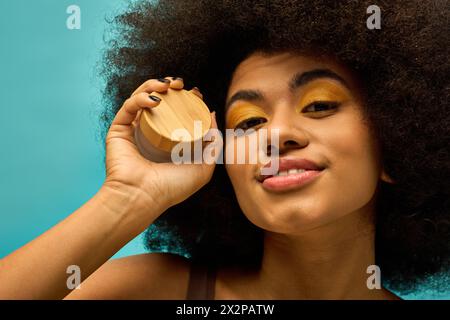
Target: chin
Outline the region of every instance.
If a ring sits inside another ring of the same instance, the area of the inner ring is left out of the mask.
[[[288,197],[281,197],[269,199],[257,198],[262,201],[243,204],[241,204],[241,208],[251,222],[264,230],[276,233],[289,234],[301,234],[329,223],[346,214],[339,214],[339,211],[333,210],[327,206],[327,202],[316,198],[309,198],[304,197],[299,201],[300,195],[295,195]]]

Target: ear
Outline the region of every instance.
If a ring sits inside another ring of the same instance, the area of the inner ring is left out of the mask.
[[[384,169],[383,169],[381,174],[380,179],[385,182],[391,184],[395,184],[395,181],[386,173]]]

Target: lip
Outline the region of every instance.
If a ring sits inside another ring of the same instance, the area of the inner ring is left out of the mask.
[[[269,191],[284,191],[298,188],[311,182],[320,176],[325,168],[308,159],[300,158],[279,158],[279,168],[277,172],[284,171],[291,169],[302,169],[306,171],[300,173],[292,174],[285,176],[261,175],[259,172],[257,179],[262,185],[266,189]],[[262,168],[270,168],[272,163],[271,161]]]

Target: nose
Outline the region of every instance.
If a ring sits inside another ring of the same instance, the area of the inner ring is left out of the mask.
[[[309,143],[308,136],[305,128],[303,128],[298,118],[298,115],[290,105],[280,106],[276,107],[267,126],[267,155],[269,156],[277,149],[280,156],[293,150],[305,148]],[[278,130],[278,135],[272,133],[274,129]]]

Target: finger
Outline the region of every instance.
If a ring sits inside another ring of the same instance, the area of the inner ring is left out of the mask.
[[[184,83],[183,78],[179,77],[178,77],[169,76],[164,78],[170,81],[170,88],[175,89],[183,89],[184,85]]]
[[[126,100],[122,107],[120,108],[113,121],[111,125],[130,125],[135,119],[139,110],[143,108],[150,108],[155,107],[159,104],[161,100],[157,97],[153,95],[149,95],[146,91],[133,96]]]
[[[132,126],[135,127],[137,126],[140,119],[140,115],[141,115],[143,109],[141,109],[143,108],[139,109],[135,118],[132,123]]]
[[[202,99],[203,99],[203,96],[198,87],[195,87],[190,90],[190,91]]]
[[[216,113],[214,110],[211,114],[211,119],[212,121],[211,128],[213,128],[217,129],[218,127],[216,117]]]
[[[150,93],[153,92],[165,92],[170,86],[170,80],[168,79],[160,78],[158,79],[152,79],[148,80],[145,82],[134,91],[131,96],[144,92]]]

